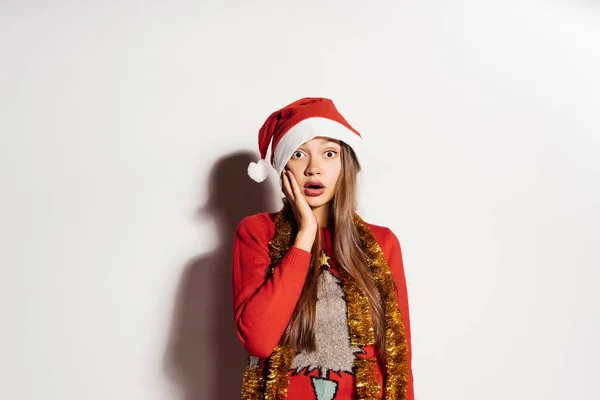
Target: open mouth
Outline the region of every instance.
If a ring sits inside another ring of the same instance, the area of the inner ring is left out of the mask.
[[[304,188],[317,189],[323,189],[325,186],[319,181],[308,181],[304,186]]]
[[[304,186],[304,194],[310,197],[315,197],[319,196],[323,194],[325,190],[325,187],[321,182],[317,181],[308,181]]]

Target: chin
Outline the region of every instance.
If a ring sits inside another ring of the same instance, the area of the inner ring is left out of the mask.
[[[322,206],[326,204],[333,199],[328,199],[323,196],[316,198],[306,197],[305,195],[305,199],[307,200],[308,205],[312,208],[317,208]]]

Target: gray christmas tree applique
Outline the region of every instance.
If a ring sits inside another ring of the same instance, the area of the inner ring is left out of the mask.
[[[336,277],[328,268],[324,268],[319,277],[317,294],[315,335],[316,341],[316,349],[313,353],[304,351],[296,355],[293,361],[292,367],[298,375],[300,372],[309,373],[316,369],[320,372],[318,377],[311,377],[313,388],[318,400],[329,400],[333,399],[337,390],[337,382],[329,379],[329,372],[342,373],[353,373],[352,369],[356,354],[363,351],[360,347],[350,346],[349,333],[347,319],[347,305],[345,300],[340,278]],[[328,258],[324,252],[321,255],[322,267],[329,267]]]

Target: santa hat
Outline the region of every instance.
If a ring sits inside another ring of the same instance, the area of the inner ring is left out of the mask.
[[[268,174],[266,158],[268,149],[271,143],[271,164],[279,175],[291,157],[300,146],[313,138],[321,136],[339,140],[350,146],[358,157],[360,152],[361,136],[345,119],[339,112],[331,100],[326,98],[302,98],[272,113],[264,123],[259,132],[258,141],[261,159],[256,163],[252,162],[248,167],[248,174],[253,180],[260,182],[264,181]]]

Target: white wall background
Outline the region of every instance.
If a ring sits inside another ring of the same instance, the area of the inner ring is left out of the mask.
[[[270,112],[302,96],[329,96],[364,137],[368,154],[362,179],[361,212],[368,221],[390,226],[402,240],[412,311],[415,383],[418,400],[599,399],[600,317],[599,273],[600,221],[600,2],[591,0],[319,1],[145,1],[5,1],[0,2],[0,223],[0,399],[63,400],[234,399],[239,390],[244,353],[234,336],[230,308],[230,259],[232,231],[242,215],[279,208],[275,177],[266,185],[256,185],[245,176],[246,163],[257,158],[257,130]]]

